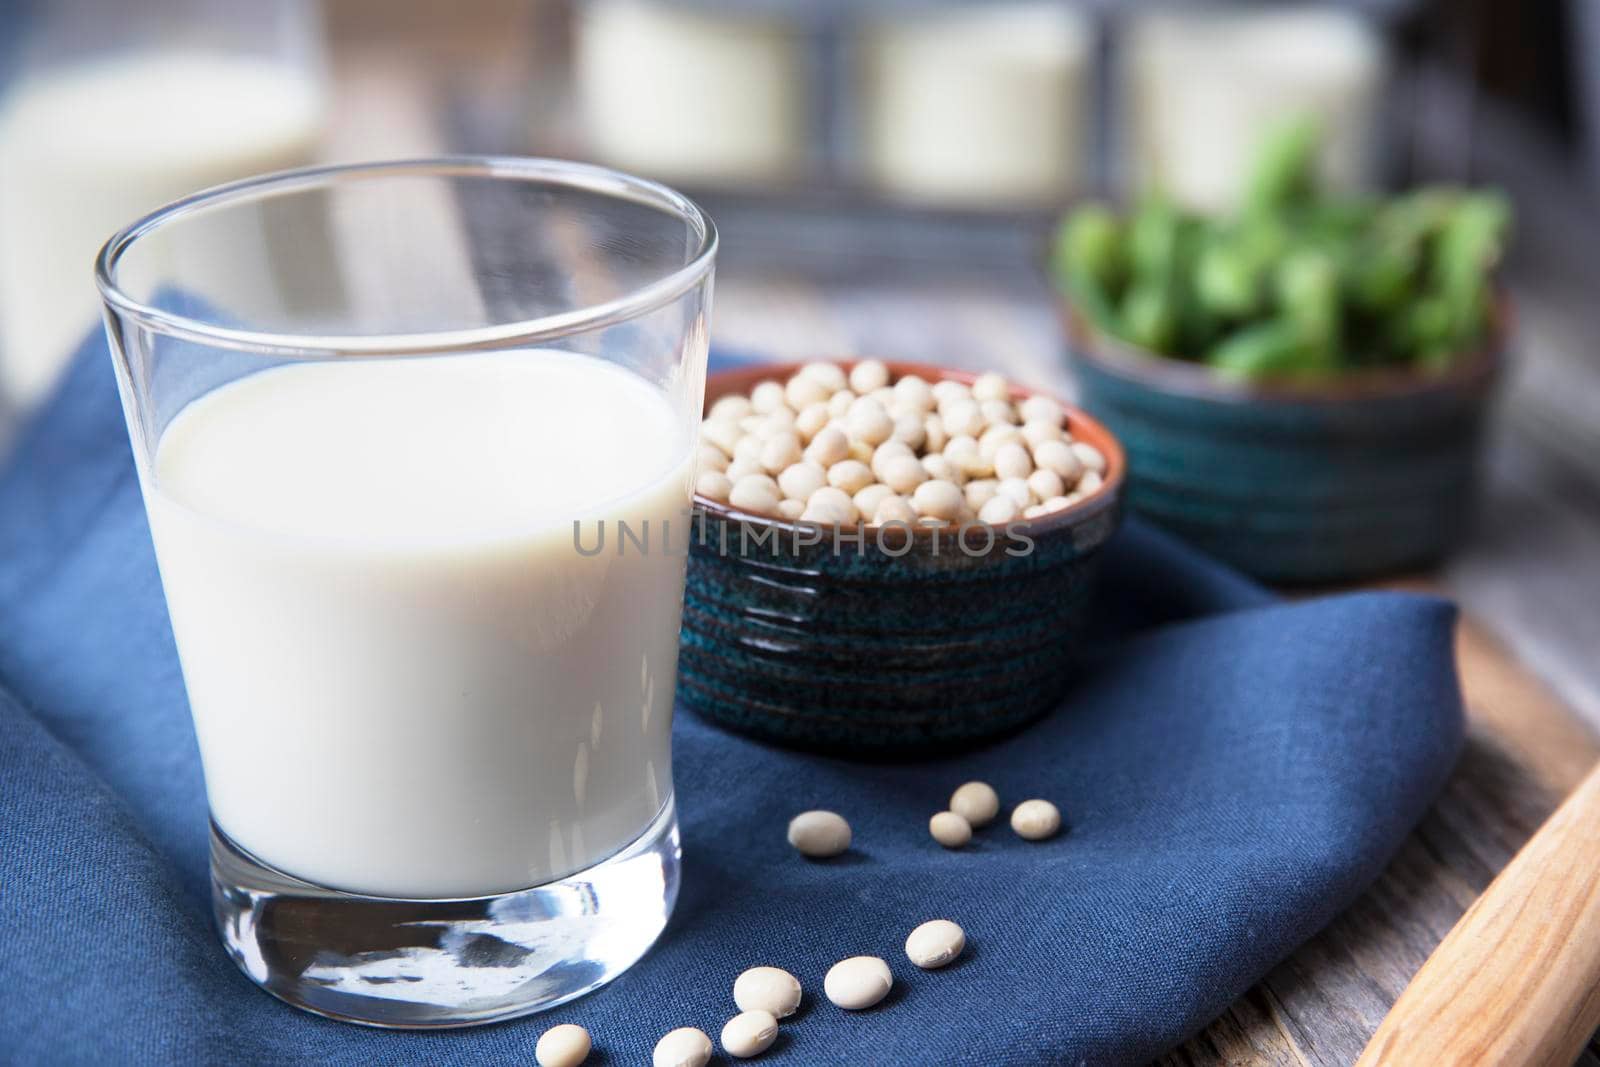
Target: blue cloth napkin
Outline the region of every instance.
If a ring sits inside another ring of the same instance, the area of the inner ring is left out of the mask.
[[[745,966],[772,963],[795,972],[810,999],[762,1063],[882,1065],[1129,1063],[1144,1061],[1203,1026],[1373,880],[1446,779],[1462,741],[1463,717],[1452,657],[1452,608],[1434,598],[1374,592],[1288,604],[1144,528],[1131,525],[1109,547],[1098,619],[1099,651],[1062,709],[1018,737],[963,757],[913,765],[871,766],[764,747],[680,713],[673,738],[686,870],[680,902],[664,939],[639,965],[603,990],[544,1016],[468,1031],[413,1034],[367,1030],[301,1014],[253,987],[222,954],[208,922],[206,809],[200,767],[105,346],[91,343],[0,477],[0,1063],[531,1064],[535,1038],[554,1022],[581,1022],[596,1036],[596,1064],[641,1064],[666,1030],[695,1024],[714,1036],[733,1011],[731,981]],[[1008,802],[1047,796],[1065,811],[1071,831],[1047,844],[1027,844],[999,823],[958,853],[936,847],[925,827],[958,782],[989,780]],[[847,1015],[820,997],[822,974],[840,957],[881,954],[895,973],[897,991],[878,1009]],[[858,844],[841,862],[809,863],[786,846],[783,828],[793,812],[820,805],[848,815]],[[971,938],[965,958],[944,971],[918,972],[901,948],[911,927],[933,916],[957,919]]]

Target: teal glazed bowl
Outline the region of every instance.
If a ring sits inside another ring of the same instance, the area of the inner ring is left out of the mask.
[[[1436,562],[1455,548],[1468,531],[1475,506],[1483,441],[1494,388],[1501,371],[1508,316],[1502,301],[1487,343],[1444,374],[1427,376],[1401,369],[1356,372],[1331,383],[1243,383],[1218,377],[1206,367],[1146,352],[1093,331],[1068,307],[1065,311],[1069,348],[1085,407],[1100,418],[1126,446],[1129,466],[1128,503],[1130,510],[1261,580],[1281,584],[1328,583],[1373,577]]]
[[[810,527],[738,511],[729,505],[696,496],[697,531],[691,536],[679,658],[678,696],[688,710],[730,729],[782,745],[881,759],[958,750],[1014,731],[1058,706],[1071,676],[1098,564],[1098,551],[1118,526],[1125,465],[1122,449],[1103,426],[1065,404],[1072,436],[1097,447],[1108,460],[1102,487],[1070,507],[1007,527],[855,528]],[[706,404],[770,378],[787,380],[802,364],[751,366],[714,375],[708,382]],[[976,376],[917,364],[889,363],[894,379],[909,374],[971,382]]]

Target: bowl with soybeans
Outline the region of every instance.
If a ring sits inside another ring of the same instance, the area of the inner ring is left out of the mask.
[[[917,364],[866,359],[742,367],[710,377],[701,427],[677,689],[686,708],[722,725],[777,744],[874,757],[908,756],[961,749],[1014,731],[1056,707],[1072,675],[1102,546],[1119,525],[1124,463],[1122,448],[1102,425],[1052,396],[1018,387],[995,374],[974,374]]]
[[[1215,214],[1192,213],[1153,192],[1124,210],[1090,202],[1066,214],[1051,244],[1050,272],[1061,298],[1071,358],[1085,407],[1115,432],[1129,450],[1128,508],[1264,581],[1294,584],[1355,580],[1428,564],[1445,556],[1470,527],[1486,421],[1502,366],[1510,315],[1494,277],[1510,223],[1509,205],[1495,192],[1433,186],[1390,195],[1330,193],[1317,185],[1315,126],[1295,121],[1265,138],[1234,210]]]

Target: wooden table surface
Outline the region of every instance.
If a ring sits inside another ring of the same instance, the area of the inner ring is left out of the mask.
[[[1205,1031],[1161,1060],[1170,1065],[1271,1063],[1343,1067],[1354,1062],[1394,1000],[1457,919],[1600,756],[1600,742],[1578,719],[1472,618],[1462,621],[1456,647],[1469,711],[1468,745],[1447,788],[1374,886],[1332,924],[1276,968]],[[1600,1065],[1600,1050],[1592,1046],[1579,1063]]]

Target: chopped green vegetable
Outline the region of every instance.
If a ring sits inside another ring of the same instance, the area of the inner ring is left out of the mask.
[[[1489,329],[1493,279],[1510,228],[1511,208],[1500,194],[1428,186],[1386,198],[1327,195],[1317,188],[1318,137],[1314,122],[1294,120],[1270,131],[1248,171],[1239,212],[1214,218],[1186,213],[1161,194],[1148,195],[1123,217],[1101,204],[1087,204],[1070,214],[1058,229],[1051,260],[1055,277],[1076,308],[1098,329],[1173,358],[1205,361],[1221,373],[1238,376],[1327,375],[1365,366],[1398,365],[1438,371],[1470,352]]]

